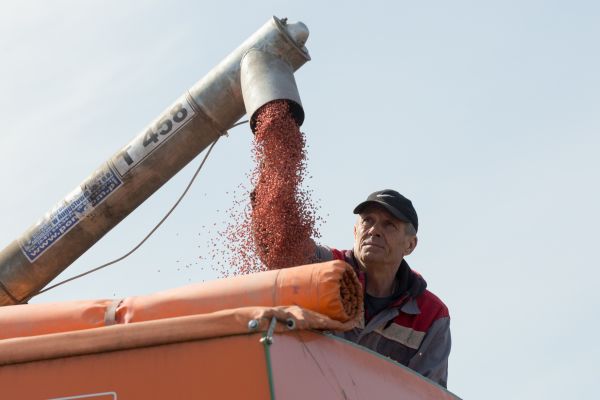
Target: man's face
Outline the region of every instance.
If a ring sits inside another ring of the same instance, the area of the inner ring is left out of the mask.
[[[406,223],[400,220],[395,217],[382,207],[377,205],[369,205],[360,213],[354,228],[354,254],[365,267],[398,267],[404,256],[410,254],[414,249],[417,243],[416,236],[406,234]]]

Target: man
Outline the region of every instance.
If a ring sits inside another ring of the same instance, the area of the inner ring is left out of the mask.
[[[317,258],[321,261],[336,259],[344,260],[353,266],[365,291],[365,326],[341,334],[345,338],[391,358],[443,386],[447,386],[447,367],[451,344],[449,325],[450,320],[448,310],[444,303],[428,290],[424,279],[410,268],[404,258],[413,252],[417,244],[418,217],[411,201],[394,190],[387,189],[373,193],[354,209],[354,214],[359,214],[354,229],[354,250],[342,251],[317,245]]]

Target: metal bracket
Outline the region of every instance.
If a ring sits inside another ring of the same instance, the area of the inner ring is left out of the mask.
[[[273,337],[274,331],[277,323],[277,319],[274,315],[271,319],[268,329],[265,336],[260,339],[260,342],[269,345],[273,344]],[[248,327],[249,331],[254,331],[258,329],[260,324],[258,319],[253,319],[248,322]],[[294,330],[296,327],[296,322],[293,318],[289,318],[285,320],[286,327],[290,330]]]
[[[260,339],[260,342],[267,345],[271,345],[273,342],[273,336],[277,321],[277,317],[272,317],[269,327],[265,336]]]

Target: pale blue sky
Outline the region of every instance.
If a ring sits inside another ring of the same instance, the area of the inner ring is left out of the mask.
[[[600,357],[597,282],[600,278],[596,256],[599,223],[600,72],[600,2],[589,1],[292,2],[288,1],[236,2],[0,1],[0,105],[3,127],[0,144],[1,215],[0,246],[5,246],[39,218],[274,14],[305,22],[311,31],[307,46],[313,59],[295,75],[307,116],[303,127],[309,147],[309,184],[327,222],[321,228],[324,243],[343,249],[352,245],[352,208],[372,191],[388,187],[399,190],[413,200],[420,216],[419,246],[408,260],[451,309],[454,346],[450,361],[449,389],[466,399],[550,399],[599,397],[597,361]],[[238,127],[218,143],[193,189],[170,219],[142,249],[121,264],[36,298],[35,302],[134,295],[216,278],[207,261],[198,262],[214,232],[207,229],[226,220],[225,209],[231,206],[233,192],[251,168],[249,128]],[[198,158],[60,276],[65,278],[127,252],[149,231],[176,199],[199,162]]]

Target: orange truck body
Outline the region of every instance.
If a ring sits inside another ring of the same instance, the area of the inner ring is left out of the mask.
[[[251,303],[233,308],[232,300],[224,300],[228,309],[190,313],[181,311],[184,303],[198,311],[203,291],[201,287],[162,293],[155,298],[146,295],[131,303],[144,304],[145,315],[154,316],[138,322],[120,321],[110,326],[102,326],[100,315],[110,310],[105,301],[78,302],[57,304],[45,308],[41,305],[25,305],[0,308],[0,331],[14,323],[21,326],[0,340],[0,399],[89,399],[93,400],[138,399],[373,399],[397,398],[409,400],[458,399],[455,395],[399,364],[354,344],[321,331],[338,328],[343,324],[359,323],[357,314],[354,321],[342,321],[349,316],[334,305],[329,316],[319,299],[321,291],[303,286],[327,282],[321,272],[342,271],[328,282],[342,282],[345,265],[338,263],[305,267],[289,272],[292,284],[282,284],[270,274],[264,274],[272,283],[263,287],[267,292],[258,295],[256,277],[251,298],[260,299],[286,298],[274,293],[274,281],[296,300],[294,293],[313,293],[299,304],[281,304],[279,300],[258,306]],[[239,288],[240,278],[235,285],[221,282],[231,296],[234,291],[248,291],[251,286]],[[162,316],[152,311],[178,309]],[[205,291],[209,298],[214,295],[213,289]],[[332,290],[326,295],[335,297]]]

